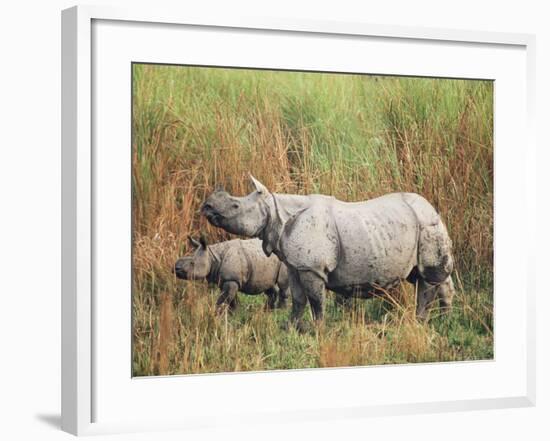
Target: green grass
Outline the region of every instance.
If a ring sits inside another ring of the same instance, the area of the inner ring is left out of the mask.
[[[133,65],[133,251],[134,375],[316,367],[321,366],[484,359],[492,357],[493,211],[493,82],[182,67],[172,66]],[[334,310],[329,297],[325,327],[304,336],[281,330],[289,311],[263,312],[263,299],[241,295],[241,310],[224,320],[213,312],[214,294],[204,286],[176,281],[170,270],[176,259],[187,252],[186,235],[204,232],[211,242],[228,239],[232,236],[207,224],[198,214],[199,205],[218,183],[240,196],[250,191],[248,177],[250,171],[273,191],[305,194],[315,192],[331,194],[345,201],[363,200],[394,191],[414,191],[426,197],[442,215],[453,241],[456,269],[453,276],[459,292],[452,313],[447,317],[435,317],[425,326],[412,320],[411,288],[406,302],[388,311],[381,300],[361,301],[350,314]]]
[[[168,300],[170,313],[162,316],[157,324],[158,328],[139,341],[144,348],[155,347],[154,351],[140,350],[134,354],[134,375],[222,372],[253,370],[306,368],[340,366],[489,359],[493,358],[492,331],[492,303],[490,295],[482,292],[478,293],[459,294],[449,315],[443,315],[433,309],[430,324],[422,324],[415,321],[413,303],[395,306],[380,299],[358,301],[349,309],[335,306],[332,294],[328,294],[324,326],[315,329],[308,314],[304,320],[310,323],[310,331],[303,334],[287,329],[288,309],[280,309],[272,312],[265,309],[265,297],[240,295],[238,309],[233,313],[217,313],[214,306],[219,291],[202,284],[181,282],[177,295]],[[169,333],[168,342],[161,350],[159,343],[150,340],[162,336],[162,326]],[[166,358],[161,362],[160,349]],[[151,357],[152,352],[158,354],[156,360]]]

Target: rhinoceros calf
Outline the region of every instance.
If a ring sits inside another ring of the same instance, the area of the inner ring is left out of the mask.
[[[291,320],[298,327],[308,300],[315,319],[322,319],[325,287],[345,297],[369,297],[378,292],[392,288],[404,280],[417,284],[417,318],[425,319],[431,302],[438,296],[442,308],[450,307],[454,289],[450,275],[453,268],[450,239],[444,225],[435,209],[420,195],[412,193],[393,193],[367,201],[347,203],[325,195],[293,195],[272,193],[262,184],[251,176],[255,191],[244,197],[235,197],[221,190],[214,191],[203,204],[201,211],[210,223],[231,233],[260,238],[266,255],[275,254],[287,265],[293,301]]]
[[[275,256],[267,257],[263,251],[261,241],[257,239],[243,240],[237,239],[208,245],[203,236],[199,242],[189,236],[189,241],[195,249],[193,255],[180,258],[175,265],[174,272],[178,278],[188,280],[206,280],[219,286],[222,291],[217,301],[218,307],[227,303],[232,310],[237,306],[237,292],[254,295],[264,293],[268,296],[267,308],[285,307],[289,289],[287,268]]]

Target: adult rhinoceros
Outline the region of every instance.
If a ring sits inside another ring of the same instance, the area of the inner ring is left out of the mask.
[[[363,202],[344,202],[325,195],[296,195],[271,193],[265,186],[251,176],[255,191],[243,197],[233,196],[220,189],[212,193],[203,204],[201,211],[211,224],[232,233],[261,239],[264,252],[269,256],[273,253],[288,266],[293,301],[291,322],[300,327],[305,306],[309,300],[315,320],[323,319],[324,287],[344,296],[369,298],[378,291],[389,289],[404,280],[417,284],[417,318],[426,319],[428,307],[437,296],[443,309],[450,306],[454,290],[450,275],[453,268],[450,240],[446,228],[434,208],[420,195],[412,193],[393,193]]]

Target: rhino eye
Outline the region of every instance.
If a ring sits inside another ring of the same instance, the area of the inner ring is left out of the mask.
[[[237,209],[239,208],[239,204],[237,203],[233,203],[232,206],[233,209]]]

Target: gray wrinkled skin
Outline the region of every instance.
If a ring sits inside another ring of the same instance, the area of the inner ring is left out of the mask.
[[[223,191],[216,191],[204,202],[201,211],[210,223],[231,233],[260,238],[266,255],[274,254],[287,264],[293,300],[291,320],[298,326],[308,300],[315,319],[322,319],[325,287],[342,296],[368,298],[375,294],[396,286],[404,279],[417,285],[417,317],[422,320],[427,317],[429,306],[437,297],[444,309],[451,305],[454,288],[450,275],[453,268],[452,245],[445,226],[432,205],[416,193],[393,193],[363,202],[343,202],[332,197],[321,195],[306,196],[270,193],[263,184],[251,177],[256,190],[244,197],[235,197]]]
[[[288,296],[289,286],[287,268],[275,256],[267,257],[262,250],[261,241],[257,239],[243,240],[239,239],[208,245],[203,237],[199,242],[189,237],[190,242],[195,249],[193,255],[184,257],[178,260],[175,265],[174,272],[178,278],[186,280],[206,280],[219,286],[222,291],[217,301],[218,306],[226,304],[233,310],[237,304],[237,291],[247,294],[258,294],[265,293],[268,297],[267,308],[284,307]]]

